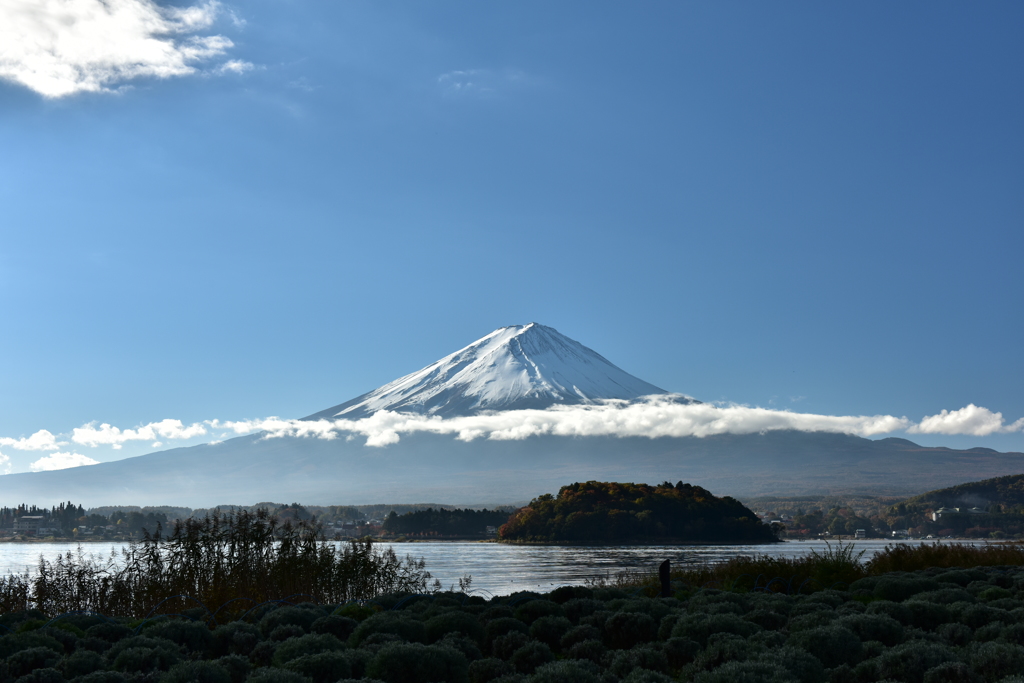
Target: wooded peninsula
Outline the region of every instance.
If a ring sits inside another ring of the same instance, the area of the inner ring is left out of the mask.
[[[657,485],[589,481],[561,487],[557,495],[544,494],[514,513],[498,532],[500,540],[512,542],[693,543],[771,543],[779,540],[769,526],[762,523],[755,513],[734,498],[714,496],[704,488],[681,482],[674,485],[668,482]]]

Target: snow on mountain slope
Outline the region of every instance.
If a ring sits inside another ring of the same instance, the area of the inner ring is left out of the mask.
[[[605,399],[634,399],[647,395],[669,393],[623,371],[594,351],[546,326],[531,323],[501,328],[464,348],[424,368],[347,402],[312,415],[304,419],[357,419],[384,410],[450,417],[468,415],[487,410],[541,409],[556,404],[583,404]]]

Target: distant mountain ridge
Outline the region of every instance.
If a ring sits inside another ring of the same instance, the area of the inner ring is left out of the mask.
[[[199,446],[170,449],[128,459],[71,469],[0,476],[0,497],[13,503],[56,504],[70,499],[88,506],[113,504],[210,506],[225,503],[249,505],[261,500],[286,499],[308,504],[353,505],[423,500],[467,504],[521,501],[576,481],[686,481],[721,495],[738,496],[861,493],[907,496],[983,477],[994,477],[1024,471],[1024,454],[925,447],[902,438],[867,439],[848,434],[772,430],[751,434],[721,434],[704,437],[532,436],[519,440],[480,439],[462,442],[449,434],[411,433],[384,447],[367,446],[362,439],[322,439],[292,436],[273,438],[257,433]],[[631,376],[594,351],[548,327],[534,323],[500,329],[418,371],[305,419],[357,419],[385,410],[449,418],[498,411],[596,403],[610,399],[632,401],[653,395],[683,402],[696,402]]]
[[[937,509],[943,507],[951,508],[964,507],[968,508],[975,507],[987,508],[991,505],[1001,505],[1011,507],[1024,507],[1024,474],[1014,474],[983,480],[964,483],[942,489],[931,491],[902,501],[909,508],[928,508]]]
[[[530,323],[500,328],[467,346],[419,370],[346,402],[311,415],[303,419],[358,419],[382,410],[446,417],[466,416],[489,410],[543,409],[558,404],[569,405],[586,404],[609,399],[633,400],[648,395],[669,395],[666,391],[625,372],[591,349],[547,326]],[[677,401],[692,402],[690,398],[680,396]]]

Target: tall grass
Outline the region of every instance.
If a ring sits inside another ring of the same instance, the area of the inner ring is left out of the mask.
[[[932,567],[960,567],[1024,565],[1024,545],[1011,543],[974,546],[956,543],[941,543],[914,545],[898,544],[889,545],[868,561],[864,561],[864,551],[855,552],[855,545],[840,543],[834,546],[827,544],[824,551],[813,550],[808,555],[794,558],[771,557],[766,555],[737,557],[721,563],[698,563],[672,569],[671,578],[674,589],[686,591],[710,588],[738,591],[764,590],[772,592],[805,593],[828,588],[844,589],[857,579],[898,571],[915,571]],[[656,571],[626,571],[613,576],[598,578],[587,583],[594,587],[614,587],[632,591],[639,590],[652,597],[660,593],[660,584]]]
[[[228,613],[240,612],[262,602],[287,598],[297,601],[312,599],[322,603],[340,603],[390,592],[424,592],[431,577],[421,562],[408,557],[401,561],[392,550],[375,548],[369,540],[352,541],[340,547],[326,541],[316,523],[281,524],[264,510],[223,515],[219,514],[177,523],[169,536],[163,537],[160,530],[125,548],[121,557],[113,556],[104,561],[71,552],[51,562],[41,557],[36,575],[12,575],[0,579],[0,612],[34,608],[51,615],[75,611],[90,611],[115,616],[142,617],[154,610],[176,612],[200,604],[213,611],[223,606]]]

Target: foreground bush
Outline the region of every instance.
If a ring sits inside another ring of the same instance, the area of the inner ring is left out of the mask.
[[[488,601],[451,594],[386,594],[362,605],[269,604],[227,623],[216,624],[199,610],[152,620],[73,615],[47,626],[48,616],[37,609],[0,615],[0,683],[148,683],[188,681],[215,683],[445,683],[665,683],[669,681],[811,683],[985,683],[1024,683],[1024,566],[956,567],[864,575],[846,587],[789,594],[761,589],[683,588],[674,598],[650,599],[611,587],[501,596]],[[830,572],[842,568],[843,554],[829,559]]]

